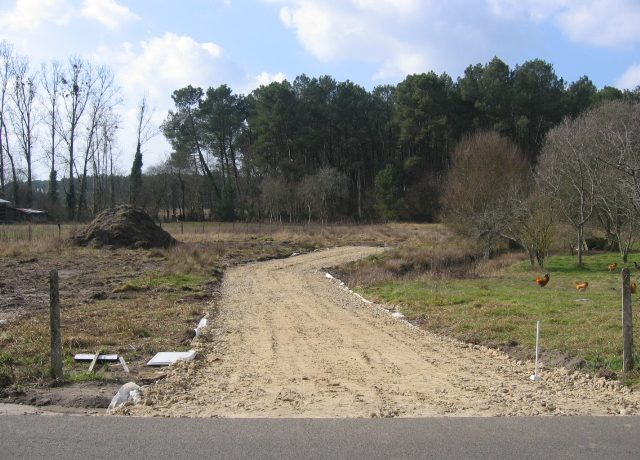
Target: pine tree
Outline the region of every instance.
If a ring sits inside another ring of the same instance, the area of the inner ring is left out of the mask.
[[[130,204],[133,206],[137,206],[140,201],[140,197],[139,197],[142,186],[142,161],[141,144],[142,143],[138,142],[134,159],[131,171],[130,181]]]

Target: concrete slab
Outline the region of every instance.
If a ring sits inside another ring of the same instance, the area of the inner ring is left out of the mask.
[[[164,366],[169,365],[182,360],[186,361],[190,361],[194,359],[196,354],[195,350],[191,350],[187,352],[160,352],[155,355],[147,364],[149,366]]]

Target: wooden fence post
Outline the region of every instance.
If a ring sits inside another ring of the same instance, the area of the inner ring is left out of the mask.
[[[63,376],[62,357],[62,349],[60,325],[60,312],[59,293],[58,274],[57,270],[50,270],[50,318],[51,340],[51,376],[57,380],[61,380]]]
[[[628,268],[624,268],[622,271],[622,314],[623,336],[623,372],[629,372],[634,368],[633,349],[633,336],[632,313],[632,307],[630,283],[630,272]]]

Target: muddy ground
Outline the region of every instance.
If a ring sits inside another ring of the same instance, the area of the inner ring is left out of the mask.
[[[0,258],[0,318],[10,321],[20,316],[46,311],[49,307],[49,272],[54,269],[58,270],[61,306],[70,306],[85,303],[97,302],[110,298],[120,298],[128,294],[111,292],[119,285],[146,272],[159,268],[164,261],[160,258],[149,257],[145,251],[121,250],[108,250],[102,251],[71,248],[65,248],[58,251],[42,253],[32,257],[10,257]]]
[[[138,294],[127,292],[113,292],[118,286],[145,273],[160,269],[166,261],[152,252],[136,250],[99,250],[65,247],[58,251],[43,252],[33,257],[0,257],[0,319],[9,322],[5,327],[9,328],[30,317],[40,321],[48,320],[49,298],[49,272],[53,269],[59,270],[60,300],[63,316],[66,309],[113,300],[128,299]],[[57,385],[50,381],[35,382],[13,388],[0,389],[0,403],[16,405],[9,412],[9,405],[0,407],[0,413],[47,412],[94,414],[102,413],[121,384],[131,379],[140,379],[141,375],[153,377],[154,373],[145,369],[146,355],[128,363],[131,371],[130,376],[117,366],[113,366],[106,380],[95,382],[73,382]],[[194,303],[203,304],[207,299],[193,299]],[[80,331],[64,331],[67,335],[77,335]]]

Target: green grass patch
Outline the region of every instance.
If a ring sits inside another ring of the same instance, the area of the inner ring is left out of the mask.
[[[548,258],[546,270],[551,276],[548,286],[541,288],[533,280],[542,274],[531,270],[527,262],[516,263],[488,277],[472,279],[445,279],[397,280],[362,286],[359,291],[367,297],[381,302],[398,305],[400,310],[410,319],[420,318],[425,328],[466,340],[492,345],[514,343],[533,351],[535,344],[535,320],[541,320],[541,344],[544,349],[552,349],[586,360],[589,369],[609,368],[615,370],[621,370],[622,337],[621,316],[621,270],[626,264],[620,264],[615,272],[609,272],[606,266],[620,259],[616,253],[605,253],[585,257],[585,267],[576,267],[576,257],[556,256]],[[626,266],[632,270],[632,281],[640,282],[640,273],[633,266],[634,253]],[[589,285],[585,293],[577,291],[574,283],[588,281]],[[640,344],[639,327],[635,327],[634,344]],[[640,311],[640,297],[634,296],[634,310]]]
[[[199,291],[202,284],[209,278],[204,274],[200,273],[172,274],[148,273],[129,281],[114,289],[114,292],[120,292],[153,290],[164,292],[187,291]]]
[[[65,375],[67,381],[76,383],[83,382],[96,381],[105,380],[105,375],[97,372],[80,371],[78,372],[70,372]]]

